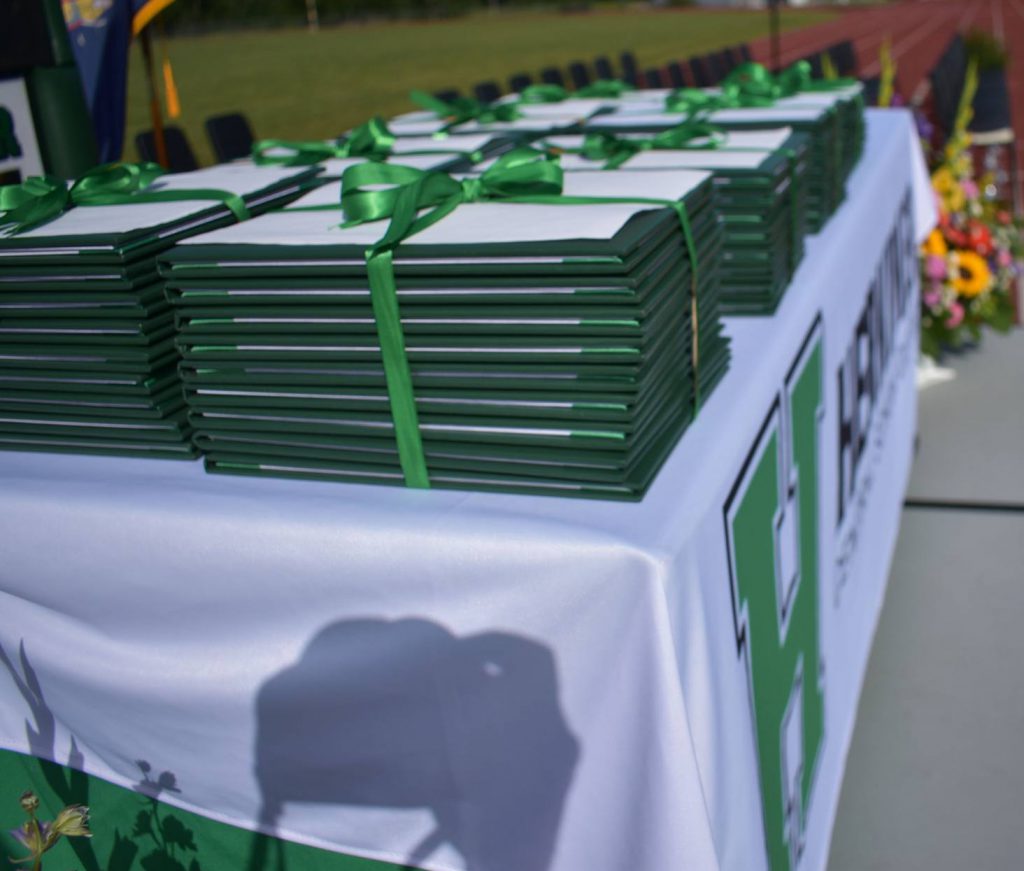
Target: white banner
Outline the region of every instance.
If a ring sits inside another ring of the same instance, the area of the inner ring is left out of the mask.
[[[199,464],[0,453],[0,638],[9,666],[0,670],[0,746],[68,762],[73,743],[75,765],[117,784],[138,785],[138,759],[175,775],[165,801],[217,820],[335,851],[450,871],[664,871],[670,869],[823,870],[860,688],[898,528],[914,433],[917,300],[916,244],[934,220],[932,200],[909,113],[870,111],[866,154],[849,183],[847,201],[821,234],[809,240],[806,258],[775,317],[729,320],[733,365],[640,504],[205,476]],[[265,855],[253,854],[248,868],[272,867]]]

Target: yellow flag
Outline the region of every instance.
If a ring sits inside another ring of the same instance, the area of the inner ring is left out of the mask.
[[[888,33],[880,46],[879,60],[880,66],[880,80],[877,104],[880,107],[890,107],[893,98],[896,72],[896,68],[891,49],[891,40]]]
[[[166,106],[168,117],[172,119],[180,118],[181,112],[180,102],[173,74],[173,70],[169,58],[164,57],[163,62],[163,72]]]
[[[821,57],[822,75],[825,80],[833,81],[839,78],[838,73],[830,55],[826,52],[822,52]]]

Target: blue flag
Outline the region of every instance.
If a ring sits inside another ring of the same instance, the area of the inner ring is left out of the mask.
[[[124,138],[128,56],[131,36],[141,31],[155,15],[171,4],[172,0],[62,0],[65,21],[85,91],[102,163],[120,158]]]

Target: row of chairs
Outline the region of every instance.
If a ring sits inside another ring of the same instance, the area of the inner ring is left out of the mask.
[[[621,52],[617,71],[608,56],[596,57],[591,65],[579,60],[571,61],[565,71],[556,66],[549,66],[540,71],[536,79],[529,73],[521,72],[510,76],[505,90],[497,81],[491,80],[477,83],[472,89],[473,96],[482,103],[491,103],[508,93],[518,93],[534,83],[551,84],[578,90],[600,80],[621,80],[640,88],[685,87],[708,87],[718,83],[740,64],[752,59],[750,47],[744,43],[702,56],[672,62],[661,68],[640,69],[634,54],[629,50]],[[434,95],[441,99],[451,100],[462,96],[457,88],[441,90]]]
[[[582,61],[570,62],[566,74],[558,67],[548,66],[539,73],[539,82],[580,89],[600,80],[621,80],[642,88],[712,87],[722,81],[739,65],[752,59],[750,45],[743,43],[701,56],[670,62],[663,67],[640,70],[635,55],[629,50],[620,52],[617,71],[607,56],[596,57],[591,66]],[[224,162],[246,156],[251,152],[254,136],[248,120],[240,112],[209,117],[204,125],[217,161]],[[198,162],[184,132],[179,127],[168,126],[164,130],[169,168],[173,173],[198,169]],[[473,95],[482,102],[491,103],[506,93],[518,93],[535,82],[529,73],[518,73],[509,77],[507,92],[494,81],[481,82],[474,86]],[[840,76],[854,75],[858,67],[852,41],[843,41],[825,50]],[[135,144],[141,159],[155,161],[157,157],[154,131],[146,131],[136,136]],[[807,57],[816,76],[822,76],[822,52]],[[461,96],[455,88],[435,93],[439,99],[450,100]]]
[[[619,68],[617,72],[609,56],[596,57],[591,66],[581,60],[571,61],[566,72],[556,66],[549,66],[540,71],[536,80],[530,73],[522,72],[511,75],[508,79],[506,88],[494,80],[480,82],[472,87],[472,95],[482,103],[491,103],[506,94],[519,93],[535,83],[550,84],[579,90],[597,81],[622,80],[633,84],[638,77],[637,60],[631,51],[623,51],[619,57]],[[448,88],[435,93],[437,98],[449,101],[462,96],[458,88]]]
[[[649,68],[645,70],[636,85],[643,88],[654,88],[711,87],[717,85],[741,64],[752,60],[752,54],[748,44],[744,43],[701,56],[697,56],[682,60],[672,61],[660,68]]]
[[[211,145],[218,162],[225,162],[248,156],[251,152],[254,139],[253,131],[246,117],[240,113],[229,113],[208,118],[204,125]],[[168,169],[172,172],[183,172],[198,169],[199,165],[194,152],[183,130],[171,124],[163,129],[168,161]],[[151,129],[136,135],[135,144],[141,160],[157,162],[156,136]]]
[[[619,69],[615,70],[608,56],[597,57],[590,66],[581,60],[572,61],[565,72],[557,66],[549,66],[540,71],[537,81],[579,90],[596,81],[620,79],[640,88],[712,87],[720,83],[739,65],[752,60],[750,45],[743,43],[708,54],[670,62],[662,67],[653,67],[640,70],[635,55],[630,51],[623,51],[619,57]],[[806,57],[816,78],[824,74],[823,55],[827,55],[839,76],[855,76],[859,69],[853,41],[844,40]],[[518,93],[536,81],[529,73],[518,73],[509,77],[506,90],[494,80],[480,82],[472,87],[472,96],[484,103],[491,103],[507,93]],[[438,98],[451,100],[461,96],[459,89],[451,88],[435,93]]]

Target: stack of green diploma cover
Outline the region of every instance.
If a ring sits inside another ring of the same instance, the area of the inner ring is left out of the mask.
[[[450,119],[438,117],[436,113],[429,111],[418,111],[405,114],[388,121],[388,130],[397,137],[443,137],[449,135],[455,138],[454,144],[461,148],[457,141],[466,136],[487,134],[500,135],[515,139],[526,139],[551,131],[569,131],[577,129],[588,119],[596,114],[606,110],[610,100],[580,99],[571,99],[558,103],[519,104],[515,106],[515,117],[507,120],[493,119],[485,116],[478,119],[471,119],[453,125]]]
[[[467,203],[401,244],[393,255],[397,297],[430,487],[638,500],[728,364],[728,347],[715,317],[717,284],[714,266],[721,233],[712,209],[712,184],[708,173],[593,173],[566,175],[565,196],[672,198],[685,204],[697,257],[696,271],[675,210],[648,203],[575,204]],[[163,268],[176,313],[186,396],[197,442],[213,472],[403,485],[391,408],[367,277],[366,249],[384,236],[386,221],[341,228],[340,183],[326,185],[285,210],[185,241],[165,256]],[[700,343],[695,349],[691,324],[699,321]]]
[[[507,144],[507,140],[500,136],[485,133],[474,135],[465,135],[454,138],[436,139],[431,136],[405,136],[396,138],[391,146],[387,161],[426,170],[451,171],[469,170],[474,164],[488,156],[498,153]],[[266,164],[300,165],[303,160],[300,148],[307,143],[292,143],[282,142],[264,149],[262,158]],[[322,168],[318,180],[339,179],[346,168],[366,161],[366,157],[326,157],[317,164]],[[320,144],[327,153],[334,144],[326,140]],[[242,163],[252,163],[252,159],[245,159]]]
[[[817,232],[838,207],[845,194],[845,182],[863,148],[863,112],[859,95],[844,96],[844,92],[807,94],[781,100],[771,107],[720,109],[702,117],[713,125],[729,130],[759,130],[786,126],[809,137],[806,179],[807,224],[810,232]],[[586,131],[619,133],[628,132],[656,133],[678,125],[686,115],[661,109],[653,110],[651,105],[635,99],[620,102],[613,112],[597,115],[587,121],[584,126]],[[840,111],[839,107],[848,104],[847,109]]]
[[[712,171],[716,190],[715,205],[724,227],[724,248],[718,264],[723,311],[730,314],[768,314],[775,311],[804,253],[807,137],[786,127],[770,130],[725,132],[717,141],[717,148],[663,149],[651,136],[593,134],[586,140],[581,136],[548,136],[543,144],[561,153],[560,161],[567,171],[587,170],[599,166],[619,163],[621,170],[640,171],[679,169],[698,169]],[[642,149],[627,157],[631,142]],[[622,148],[624,139],[626,150],[617,160],[613,155]]]
[[[184,237],[235,222],[236,218],[224,202],[209,199],[74,207],[45,224],[15,234],[0,235],[0,449],[32,450],[162,457],[192,457],[186,411],[176,367],[173,314],[156,271],[156,255]],[[207,170],[159,177],[148,191],[220,190],[240,196],[252,214],[283,204],[304,191],[316,170],[223,166]]]

